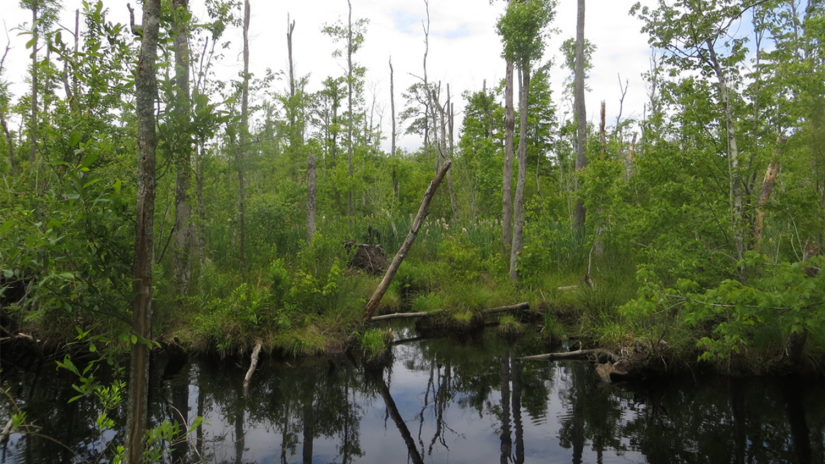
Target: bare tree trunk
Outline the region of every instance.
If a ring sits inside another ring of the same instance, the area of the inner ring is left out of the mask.
[[[787,141],[787,137],[781,135],[777,140],[773,158],[767,168],[761,188],[757,206],[757,211],[754,220],[752,244],[755,250],[759,250],[764,229],[765,208],[770,198],[780,166],[778,159],[781,149]]]
[[[248,36],[251,12],[249,0],[245,0],[243,27],[243,52],[244,70],[242,90],[240,142],[236,152],[236,156],[239,184],[239,205],[240,235],[240,271],[242,275],[246,273],[245,240],[245,202],[244,153],[246,149],[246,140],[248,129],[248,104],[249,82],[249,49]]]
[[[351,182],[353,175],[353,141],[352,137],[353,133],[353,77],[352,54],[353,47],[352,42],[352,9],[351,0],[347,0],[348,6],[348,34],[347,49],[348,71],[347,77],[348,99],[348,122],[347,126],[348,134],[348,176]],[[348,189],[348,199],[347,216],[350,217],[353,215],[353,194],[351,185]]]
[[[199,142],[197,154],[196,193],[197,197],[198,219],[198,223],[197,227],[198,233],[198,246],[200,265],[201,269],[205,264],[206,257],[205,250],[206,246],[205,215],[203,196],[204,170],[205,154],[205,143],[202,137]]]
[[[502,240],[505,253],[509,253],[512,242],[512,183],[513,151],[515,122],[513,88],[513,78],[514,66],[512,61],[507,61],[507,65],[505,79],[505,118],[504,122],[505,130],[505,138],[504,149],[505,155],[503,171],[503,185],[502,189],[503,203],[502,228]]]
[[[316,159],[315,155],[309,155],[307,159],[307,244],[311,243],[316,230]]]
[[[441,157],[443,159],[452,159],[447,150],[447,138],[448,112],[450,104],[450,89],[448,83],[447,88],[447,100],[443,107],[437,100],[435,103],[439,112],[440,120],[440,127],[441,131],[439,148]],[[457,221],[459,218],[456,198],[452,176],[452,171],[448,171],[447,175],[448,187],[450,197],[453,220]]]
[[[515,209],[514,226],[510,259],[510,279],[514,282],[518,281],[517,269],[519,261],[519,257],[523,244],[523,230],[525,222],[524,213],[524,199],[527,163],[526,152],[528,117],[528,107],[530,76],[530,62],[524,59],[519,72],[521,79],[519,100],[520,122],[520,139],[518,147],[518,176],[515,200]]]
[[[576,148],[576,172],[584,169],[588,163],[586,148],[586,131],[587,127],[586,118],[585,90],[584,79],[584,57],[585,39],[584,35],[585,19],[585,0],[578,0],[575,73],[574,92],[577,129]],[[584,230],[586,219],[586,212],[583,200],[580,196],[576,201],[575,224],[580,233]],[[576,185],[578,191],[578,181]]]
[[[426,191],[416,217],[411,226],[411,229],[404,242],[388,268],[383,279],[371,297],[364,311],[363,320],[366,321],[371,318],[381,299],[391,283],[393,278],[415,240],[422,224],[429,212],[429,206],[437,189],[450,167],[452,162],[451,160],[446,160]]]
[[[190,133],[182,134],[176,160],[176,188],[175,205],[176,209],[174,261],[174,279],[179,295],[187,295],[190,280],[191,220],[192,208],[188,192],[191,181],[191,157],[193,140]],[[172,5],[175,11],[172,32],[174,38],[176,95],[175,116],[184,127],[188,127],[191,120],[190,111],[190,52],[188,42],[189,33],[187,24],[189,13],[188,0],[173,0]]]
[[[9,154],[10,170],[11,174],[15,174],[16,168],[14,153],[14,143],[9,130],[5,115],[5,109],[0,106],[0,127],[2,127],[6,140]],[[0,59],[0,74],[1,76],[4,68],[5,60],[10,50],[10,39],[9,39],[3,55]]]
[[[393,190],[396,201],[399,201],[399,193],[398,182],[394,162],[396,155],[396,138],[397,140],[396,115],[394,101],[394,72],[391,59],[389,60],[390,74],[390,86],[391,108],[392,127],[391,150],[391,159],[393,160],[392,179]]]
[[[38,84],[37,57],[39,37],[39,28],[37,23],[38,19],[39,4],[38,0],[34,0],[31,7],[32,11],[32,27],[33,35],[32,60],[31,85],[32,97],[31,105],[29,142],[30,168],[34,165],[36,158],[38,100]]]
[[[606,108],[606,103],[604,100],[601,102],[600,113],[600,150],[602,155],[606,154]]]
[[[139,464],[142,460],[144,431],[147,423],[148,405],[149,372],[152,308],[153,225],[155,190],[155,157],[157,142],[155,127],[154,98],[157,92],[157,86],[155,65],[156,61],[160,18],[160,0],[145,0],[143,7],[143,35],[135,82],[136,94],[136,113],[138,124],[137,138],[139,153],[138,171],[135,258],[133,273],[133,335],[138,337],[138,343],[132,344],[131,355],[127,420],[124,457],[125,464]]]
[[[626,178],[629,182],[633,172],[633,164],[635,152],[635,148],[637,139],[637,134],[634,132],[632,140],[627,153],[626,160]]]

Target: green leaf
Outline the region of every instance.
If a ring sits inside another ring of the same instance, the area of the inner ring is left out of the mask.
[[[5,220],[0,227],[0,234],[4,233],[6,231],[11,228],[15,221],[11,220]]]

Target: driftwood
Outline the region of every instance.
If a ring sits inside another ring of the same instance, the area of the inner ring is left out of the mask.
[[[7,440],[12,430],[13,424],[13,419],[9,419],[6,424],[2,431],[0,431],[0,446],[2,446]]]
[[[396,319],[402,319],[424,317],[441,313],[447,311],[444,309],[439,309],[434,311],[426,312],[398,313],[376,316],[369,319],[371,321],[378,321]],[[482,310],[481,315],[492,314],[501,312],[516,311],[530,311],[529,303],[526,302],[518,304]]]
[[[262,348],[262,341],[258,340],[253,350],[251,357],[251,361],[250,366],[244,378],[243,385],[244,390],[244,394],[246,395],[249,383],[257,367],[260,352]]]
[[[586,360],[603,358],[607,358],[614,361],[618,361],[618,357],[613,353],[607,350],[601,349],[589,349],[558,353],[551,353],[522,357],[518,359],[525,360]]]
[[[517,311],[529,311],[530,309],[529,303],[524,302],[518,304],[500,307],[488,309],[481,311],[481,314],[490,314],[502,312]]]
[[[446,311],[442,309],[433,311],[429,312],[423,311],[425,312],[400,313],[396,313],[372,317],[369,321],[378,321],[396,319],[403,319],[421,317],[431,315]]]
[[[426,216],[429,214],[429,206],[436,191],[439,185],[450,168],[452,161],[447,159],[444,164],[430,184],[424,195],[417,215],[403,244],[393,259],[382,280],[371,297],[365,308],[363,316],[364,321],[370,320],[391,283],[400,266],[414,242]]]

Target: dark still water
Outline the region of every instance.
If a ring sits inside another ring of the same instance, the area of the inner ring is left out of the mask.
[[[165,368],[161,360],[153,371],[153,423],[176,420],[175,406],[190,422],[201,415],[204,426],[190,435],[187,443],[165,444],[166,462],[251,463],[548,463],[765,463],[772,462],[825,463],[825,390],[819,382],[782,379],[681,378],[630,386],[602,385],[588,363],[520,362],[516,356],[542,352],[540,345],[529,339],[509,348],[488,331],[481,340],[462,342],[446,339],[420,341],[394,347],[395,364],[382,374],[366,374],[347,360],[263,361],[254,377],[246,400],[240,387],[246,367],[230,362],[193,361],[183,366]],[[13,434],[0,453],[0,463],[108,462],[112,455],[106,448],[122,440],[122,432],[100,432],[94,423],[103,409],[92,399],[66,404],[74,394],[71,379],[48,365],[27,372],[4,367],[2,386],[23,405],[29,421],[41,427],[38,435]],[[8,419],[9,399],[0,400],[1,427]],[[122,408],[109,414],[122,422]]]

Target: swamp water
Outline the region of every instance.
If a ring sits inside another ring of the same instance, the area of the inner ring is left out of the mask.
[[[394,346],[394,365],[382,373],[366,373],[347,359],[290,361],[263,360],[253,378],[247,398],[243,398],[241,384],[246,367],[229,361],[194,360],[183,366],[164,366],[161,359],[153,371],[152,422],[177,421],[179,409],[190,423],[198,416],[204,417],[203,426],[188,436],[188,442],[166,445],[166,462],[249,463],[571,463],[741,463],[794,462],[804,464],[825,462],[825,388],[815,381],[763,378],[686,377],[622,386],[602,384],[588,363],[519,361],[516,357],[544,351],[533,336],[512,347],[499,341],[492,330],[475,340],[432,339]],[[73,379],[49,365],[26,371],[4,367],[2,385],[24,406],[28,421],[41,427],[38,436],[14,434],[0,452],[0,463],[108,462],[112,454],[104,451],[120,431],[99,432],[94,422],[102,411],[100,403],[89,398],[67,403],[76,394],[70,385]],[[8,418],[9,400],[0,399],[0,417]],[[122,409],[109,412],[116,421],[123,422]]]

